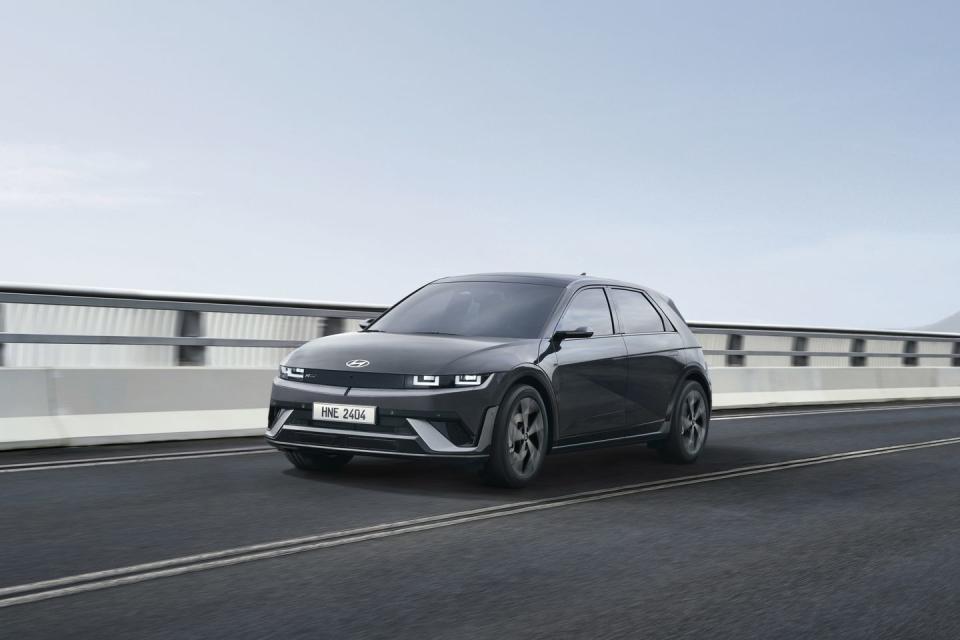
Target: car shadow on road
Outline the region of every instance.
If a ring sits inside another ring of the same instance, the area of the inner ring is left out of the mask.
[[[689,465],[675,464],[661,460],[656,451],[642,445],[549,455],[540,474],[528,487],[521,489],[505,489],[484,484],[479,463],[454,463],[430,460],[398,460],[358,457],[340,471],[324,473],[310,473],[291,468],[284,471],[285,475],[302,480],[368,491],[475,500],[479,502],[528,500],[694,475],[783,460],[784,456],[759,448],[726,447],[718,446],[709,449],[696,464]]]

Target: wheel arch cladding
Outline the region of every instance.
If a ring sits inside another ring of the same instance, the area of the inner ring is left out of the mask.
[[[703,389],[706,396],[708,407],[712,409],[712,396],[710,386],[707,378],[704,372],[695,367],[689,367],[679,376],[669,403],[665,420],[668,425],[669,423],[679,394],[682,388],[687,382],[692,381],[697,382]]]
[[[554,428],[557,423],[557,408],[555,400],[549,386],[536,374],[528,370],[517,370],[516,377],[512,379],[504,392],[504,397],[512,389],[520,385],[527,385],[535,389],[539,393],[547,411],[548,446],[547,450],[548,454],[556,439],[556,429]]]
[[[709,383],[705,374],[701,371],[697,369],[694,369],[687,371],[681,384],[684,384],[688,381],[695,381],[699,383],[703,389],[707,399],[708,406],[712,407],[712,395]]]

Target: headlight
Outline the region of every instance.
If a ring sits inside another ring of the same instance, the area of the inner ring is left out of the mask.
[[[415,375],[413,378],[413,385],[421,387],[438,387],[440,384],[440,377],[435,375]]]
[[[280,368],[280,376],[282,379],[295,380],[304,380],[304,370],[301,368],[294,368],[281,365]]]
[[[408,377],[408,385],[419,388],[425,387],[434,388],[467,387],[472,387],[481,386],[488,378],[490,374],[463,374],[459,375],[415,375]]]

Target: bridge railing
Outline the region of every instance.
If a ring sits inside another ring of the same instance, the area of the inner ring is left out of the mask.
[[[377,305],[0,284],[0,389],[0,449],[258,435],[264,430],[271,386],[279,362],[292,349],[315,337],[357,329],[362,319],[378,316],[386,307]],[[788,406],[917,401],[953,402],[960,398],[960,335],[910,332],[712,323],[691,323],[712,367],[713,408],[719,410]]]
[[[960,334],[889,330],[871,330],[840,328],[783,326],[698,322],[689,324],[703,346],[710,366],[746,367],[960,367]]]
[[[100,366],[104,367],[177,366],[273,367],[292,349],[314,338],[356,328],[361,320],[379,315],[385,307],[378,305],[170,293],[0,284],[0,366]]]
[[[0,366],[42,367],[47,366],[186,366],[273,367],[292,349],[316,337],[356,329],[362,319],[375,317],[387,307],[380,305],[27,285],[0,284]],[[694,322],[689,325],[696,334],[712,367],[960,367],[960,334],[901,331]]]

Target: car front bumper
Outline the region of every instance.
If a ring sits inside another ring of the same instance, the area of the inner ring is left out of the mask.
[[[329,386],[274,378],[266,438],[268,443],[280,449],[302,449],[391,457],[486,458],[491,440],[499,401],[496,375],[492,375],[479,387],[428,389],[379,389]],[[378,407],[376,424],[368,425],[313,420],[313,406],[315,402]]]

